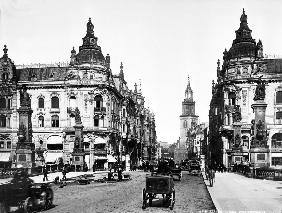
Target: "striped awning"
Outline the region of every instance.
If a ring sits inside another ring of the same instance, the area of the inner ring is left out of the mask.
[[[101,137],[97,137],[94,142],[94,144],[105,144],[106,142],[106,140],[105,139]]]

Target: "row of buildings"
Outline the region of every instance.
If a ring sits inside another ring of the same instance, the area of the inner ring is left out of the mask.
[[[144,107],[145,100],[140,87],[135,84],[134,90],[130,90],[124,77],[124,68],[122,62],[118,75],[112,72],[109,54],[104,56],[97,42],[98,38],[94,34],[94,27],[89,17],[85,38],[83,38],[83,43],[79,48],[78,53],[73,47],[69,64],[20,66],[16,66],[8,56],[8,48],[4,46],[4,54],[0,59],[0,142],[0,167],[13,167],[17,166],[16,152],[18,140],[19,125],[20,91],[25,88],[30,97],[32,114],[29,125],[32,130],[32,138],[34,157],[34,162],[40,164],[43,160],[40,153],[43,153],[45,163],[54,164],[60,159],[65,163],[74,163],[73,153],[76,139],[75,126],[79,120],[81,127],[82,137],[81,141],[84,154],[84,160],[88,168],[106,169],[112,164],[118,161],[130,165],[139,165],[144,161],[154,161],[156,153],[156,135],[154,114],[148,108]]]
[[[209,120],[210,125],[209,128],[209,159],[214,163],[222,163],[227,166],[231,166],[237,163],[246,162],[256,167],[274,167],[282,166],[282,65],[282,59],[265,57],[261,40],[257,42],[252,37],[252,31],[249,27],[244,9],[240,19],[240,25],[239,29],[235,31],[236,37],[233,41],[231,48],[223,52],[223,62],[221,66],[218,59],[217,74],[217,81],[212,84],[212,98],[210,103]]]
[[[192,158],[204,159],[211,164],[224,164],[227,168],[235,164],[245,163],[250,164],[255,167],[282,167],[282,114],[282,59],[265,57],[261,40],[257,42],[251,36],[252,31],[249,27],[247,21],[247,16],[244,9],[240,19],[240,26],[236,33],[236,37],[233,41],[231,48],[223,52],[223,63],[217,62],[217,81],[212,83],[212,98],[210,103],[209,118],[209,125],[204,123],[199,123],[198,117],[195,113],[195,104],[189,78],[185,94],[185,98],[182,104],[182,113],[180,116],[180,136],[175,145],[174,158],[177,163],[180,163],[186,159],[194,159]]]

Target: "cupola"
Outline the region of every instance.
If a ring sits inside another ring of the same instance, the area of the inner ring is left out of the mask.
[[[79,47],[79,51],[77,55],[76,56],[76,63],[80,65],[83,64],[90,64],[105,65],[105,59],[102,53],[101,48],[101,47],[97,45],[97,41],[98,39],[94,34],[94,26],[92,23],[91,18],[89,18],[87,25],[87,29],[85,37],[83,38],[83,42],[82,46]]]

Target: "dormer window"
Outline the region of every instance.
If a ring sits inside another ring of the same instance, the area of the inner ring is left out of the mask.
[[[8,80],[8,73],[3,73],[2,76],[2,80],[4,81]]]

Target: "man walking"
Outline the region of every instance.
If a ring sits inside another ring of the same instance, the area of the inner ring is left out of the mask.
[[[63,176],[62,180],[66,180],[66,168],[64,166],[62,172]]]
[[[48,176],[47,178],[48,172],[48,171],[46,167],[47,166],[44,166],[43,171],[43,176],[44,174],[43,181],[45,181],[45,178],[48,182]]]

